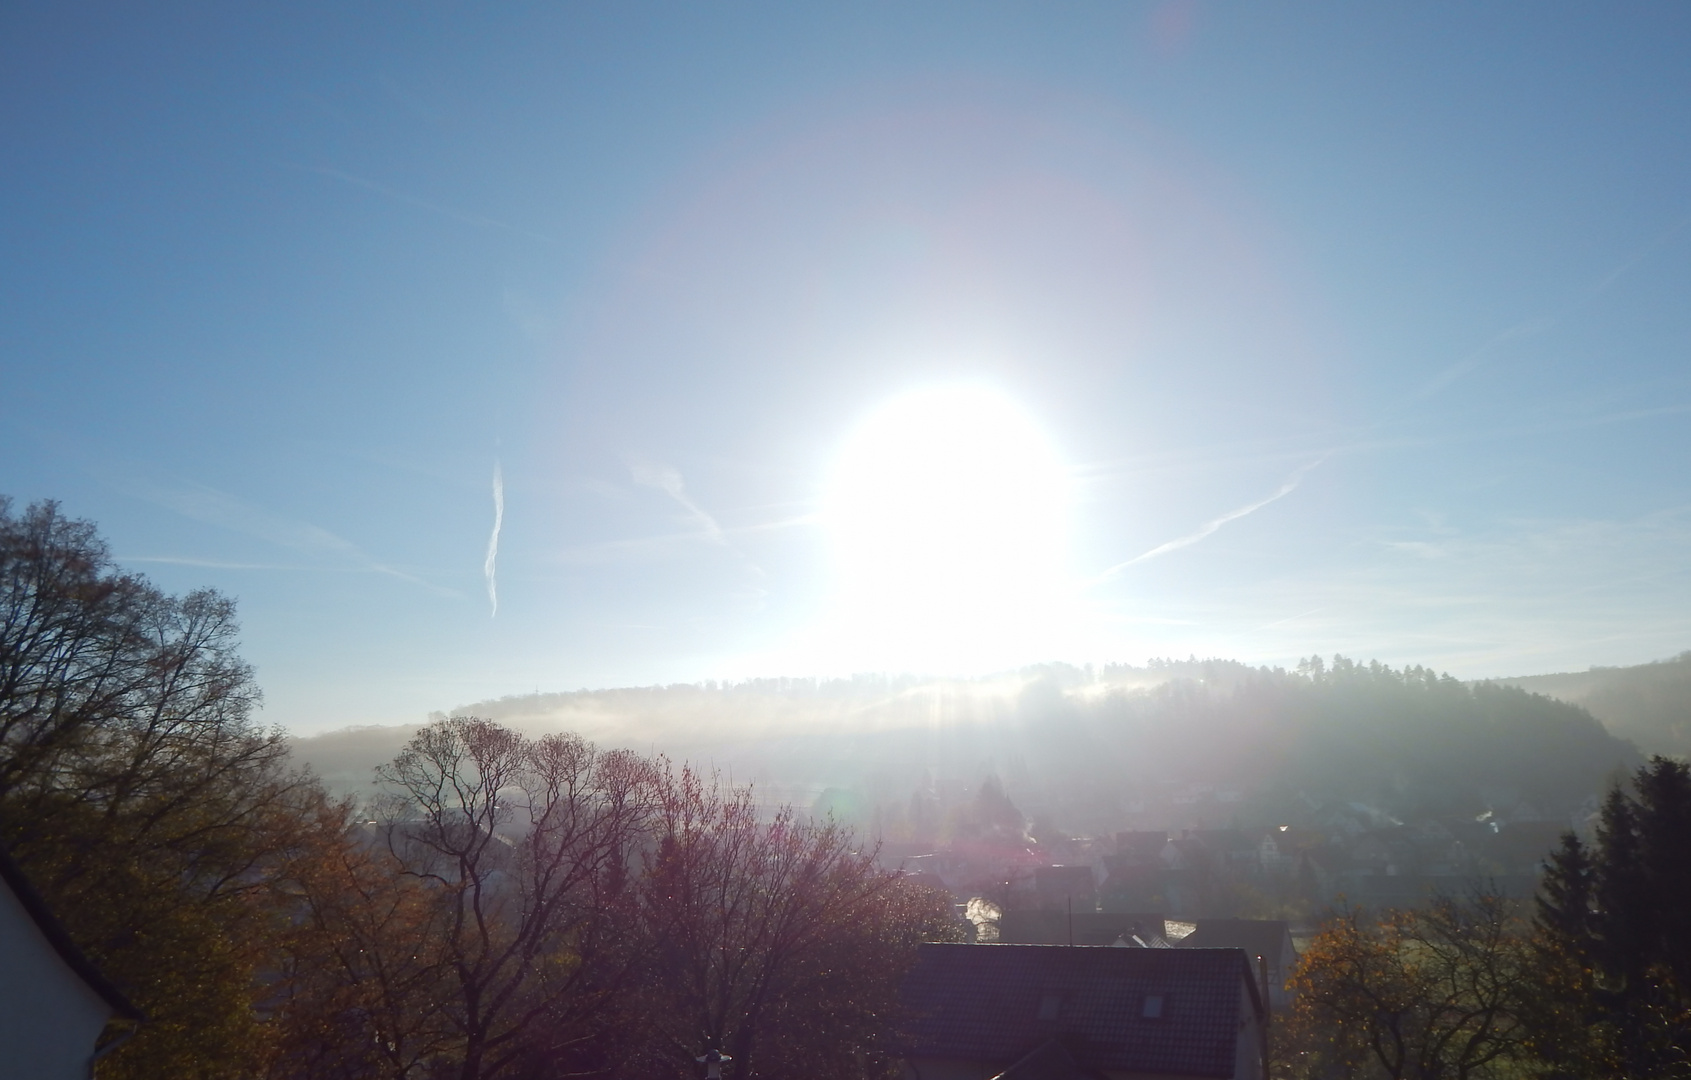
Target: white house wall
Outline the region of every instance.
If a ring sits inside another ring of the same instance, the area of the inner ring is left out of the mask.
[[[66,965],[10,889],[0,883],[0,1080],[88,1080],[95,1044],[111,1013],[109,1006]]]

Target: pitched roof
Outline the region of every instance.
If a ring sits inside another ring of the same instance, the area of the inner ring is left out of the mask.
[[[1114,913],[1082,912],[1071,915],[1063,911],[1012,910],[1003,912],[999,920],[999,941],[1008,944],[1079,945],[1111,945],[1120,938],[1131,940],[1135,934],[1148,944],[1152,937],[1161,938],[1166,934],[1165,920],[1160,913]]]
[[[1216,919],[1197,919],[1195,930],[1178,941],[1178,947],[1242,949],[1249,957],[1264,956],[1271,964],[1282,960],[1282,951],[1289,945],[1288,924],[1284,921],[1270,920]]]
[[[1196,829],[1190,831],[1190,836],[1181,838],[1197,840],[1212,852],[1221,853],[1235,852],[1246,853],[1253,851],[1261,837],[1250,836],[1238,829]]]
[[[1100,1074],[1082,1068],[1059,1040],[1052,1039],[1042,1044],[993,1078],[993,1080],[1101,1080]]]
[[[1157,858],[1170,839],[1166,831],[1123,831],[1116,834],[1117,853],[1131,861],[1151,861]]]
[[[0,847],[0,880],[8,887],[43,936],[65,964],[72,971],[105,1002],[115,1016],[134,1021],[144,1020],[143,1014],[99,972],[74,943],[19,867],[4,849]]]
[[[1260,1009],[1250,969],[1242,953],[1232,949],[1129,949],[1053,946],[924,944],[903,986],[903,1002],[913,1018],[904,1026],[904,1051],[908,1056],[960,1058],[990,1062],[1017,1062],[1050,1040],[1057,1039],[1086,1069],[1208,1076],[1232,1076],[1244,989],[1254,1008]]]
[[[1071,864],[1040,867],[1035,869],[1034,875],[1036,891],[1052,896],[1075,895],[1089,896],[1094,893],[1096,886],[1092,866],[1084,864]]]

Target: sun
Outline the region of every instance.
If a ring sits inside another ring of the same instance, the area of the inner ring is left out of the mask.
[[[1025,654],[1052,616],[1052,603],[1061,593],[1069,496],[1067,471],[1049,437],[1012,398],[991,386],[941,385],[910,392],[877,408],[850,433],[834,463],[822,509],[832,548],[837,590],[834,621],[842,647],[878,666],[962,673],[1033,659]]]

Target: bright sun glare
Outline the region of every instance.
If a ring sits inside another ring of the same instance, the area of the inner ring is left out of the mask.
[[[1032,659],[1023,655],[1048,625],[1061,590],[1068,496],[1066,471],[1049,439],[1015,401],[985,386],[930,386],[900,397],[879,408],[851,433],[836,463],[823,509],[835,553],[839,592],[834,626],[850,653],[878,666],[965,672]]]

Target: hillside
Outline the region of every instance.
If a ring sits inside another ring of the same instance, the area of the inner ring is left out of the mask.
[[[1691,756],[1691,650],[1667,660],[1629,667],[1601,667],[1578,673],[1551,674],[1495,680],[1500,684],[1513,686],[1586,708],[1615,735],[1632,741],[1645,752],[1683,757]]]
[[[453,711],[491,717],[530,731],[572,729],[598,741],[719,768],[735,781],[756,783],[764,801],[814,805],[890,831],[936,827],[994,774],[1036,825],[1094,835],[1130,827],[1204,827],[1292,821],[1327,800],[1359,801],[1395,817],[1467,815],[1526,804],[1546,820],[1567,821],[1639,754],[1578,707],[1510,686],[1465,683],[1418,668],[1399,670],[1344,661],[1286,672],[1222,660],[1084,670],[1053,664],[991,679],[953,682],[907,679],[777,680],[536,695],[476,703]],[[396,751],[412,729],[368,727],[297,740],[297,752],[342,791],[367,790],[368,771]]]

